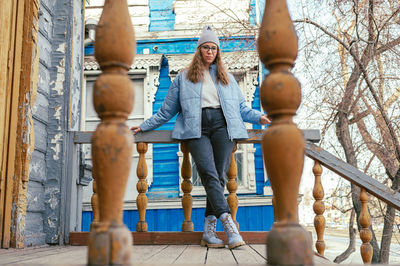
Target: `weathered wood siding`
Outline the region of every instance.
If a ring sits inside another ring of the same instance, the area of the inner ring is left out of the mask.
[[[27,196],[27,202],[28,202],[26,214],[25,239],[25,246],[45,244],[45,235],[43,226],[44,222],[43,214],[45,209],[44,200],[44,183],[46,180],[46,171],[45,158],[47,146],[47,134],[48,116],[50,75],[49,70],[51,66],[51,37],[53,26],[52,22],[53,12],[52,14],[53,4],[49,1],[41,1],[39,12],[39,28],[38,41],[40,58],[39,59],[39,76],[36,102],[34,106],[33,114],[35,138],[35,149],[31,160]]]
[[[25,239],[25,246],[62,243],[62,228],[65,218],[62,210],[61,193],[62,180],[65,175],[65,148],[67,144],[65,138],[68,129],[79,130],[80,92],[82,84],[82,43],[84,38],[83,33],[83,7],[84,1],[74,0],[40,0],[38,45],[40,50],[38,92],[33,114],[35,137],[35,149],[31,161],[28,188],[28,202],[26,218]]]

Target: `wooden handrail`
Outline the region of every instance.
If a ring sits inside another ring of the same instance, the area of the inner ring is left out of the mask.
[[[319,130],[303,130],[303,135],[306,141],[306,147],[305,154],[310,158],[319,161],[321,165],[327,168],[340,176],[362,188],[365,188],[367,192],[400,211],[400,193],[392,190],[378,181],[367,175],[361,171],[343,161],[327,151],[316,145],[314,143],[319,142],[320,138]],[[168,130],[155,130],[157,131],[141,132],[135,135],[135,142],[160,143],[178,143],[178,141],[171,138],[172,131]],[[75,131],[74,134],[74,144],[89,144],[92,132]],[[262,130],[248,130],[249,137],[248,139],[239,141],[239,143],[261,143],[262,134]]]
[[[179,143],[179,141],[172,138],[172,130],[153,130],[155,131],[140,132],[136,134],[134,139],[135,143],[145,142],[146,143]],[[90,140],[93,133],[92,131],[74,131],[74,135],[73,139],[75,144],[90,144]],[[249,129],[248,132],[249,138],[247,139],[238,141],[238,143],[261,143],[262,135],[264,130],[257,130]],[[304,137],[306,141],[313,143],[318,143],[320,140],[320,135],[319,130],[313,129],[302,130]]]
[[[335,173],[361,188],[363,188],[369,193],[373,195],[387,204],[399,210],[400,210],[400,193],[392,190],[388,187],[382,184],[378,181],[367,175],[361,171],[347,163],[338,158],[332,154],[326,151],[320,147],[310,142],[306,142],[306,155],[310,158],[319,161],[321,165],[329,169]]]

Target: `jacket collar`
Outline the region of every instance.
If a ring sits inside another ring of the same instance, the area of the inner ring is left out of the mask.
[[[217,66],[215,63],[211,65],[209,70],[210,72],[210,74],[215,84],[216,82],[216,78]]]
[[[210,73],[211,77],[214,82],[215,86],[216,86],[217,90],[219,90],[221,85],[218,81],[217,83],[216,71],[217,73],[217,66],[214,62],[211,66],[210,64]]]
[[[217,68],[217,67],[216,63],[214,63],[210,65],[210,72],[213,71],[211,72],[216,72]]]

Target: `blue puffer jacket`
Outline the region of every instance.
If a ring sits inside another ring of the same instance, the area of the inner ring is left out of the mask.
[[[187,71],[185,70],[179,73],[172,83],[161,107],[157,113],[142,123],[140,127],[142,131],[149,131],[161,126],[178,113],[172,134],[172,138],[181,140],[186,139],[200,138],[201,134],[201,98],[202,82],[193,83],[186,78]],[[227,123],[227,128],[230,139],[244,139],[249,137],[243,121],[255,124],[259,124],[262,113],[248,107],[238,85],[233,76],[229,74],[230,81],[228,85],[224,85],[216,82],[216,64],[210,66],[210,74],[216,85],[221,107]]]

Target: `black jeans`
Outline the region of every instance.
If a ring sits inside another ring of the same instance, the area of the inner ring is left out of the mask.
[[[204,108],[202,111],[202,122],[201,137],[198,139],[192,139],[187,141],[187,145],[195,163],[207,196],[207,204],[205,214],[205,216],[214,215],[218,218],[222,213],[231,213],[224,195],[224,189],[226,180],[225,177],[229,166],[231,154],[235,143],[229,139],[225,118],[221,109]]]

